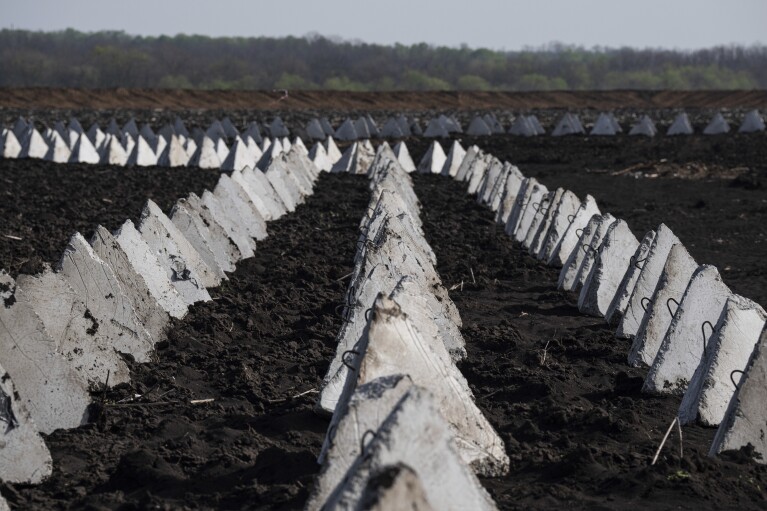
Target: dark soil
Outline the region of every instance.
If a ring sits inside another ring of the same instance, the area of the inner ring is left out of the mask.
[[[292,397],[317,388],[332,355],[340,320],[334,310],[342,299],[355,248],[357,226],[370,197],[363,177],[322,175],[314,195],[297,212],[269,225],[270,237],[259,244],[255,258],[243,262],[227,283],[212,292],[215,301],[193,307],[188,318],[176,323],[167,341],[160,344],[154,364],[132,364],[133,383],[100,396],[102,415],[96,424],[47,436],[55,466],[53,478],[41,486],[3,485],[0,491],[16,508],[139,509],[150,508],[301,509],[318,468],[315,461],[328,421],[312,413],[314,394]],[[414,176],[427,237],[438,257],[438,270],[446,286],[465,285],[450,292],[462,315],[469,358],[460,366],[474,390],[478,404],[503,437],[513,466],[509,477],[483,480],[501,509],[559,508],[596,509],[764,509],[767,505],[767,469],[736,453],[716,460],[705,457],[715,430],[685,426],[682,458],[677,437],[672,435],[656,466],[648,465],[678,406],[678,398],[647,397],[639,392],[645,371],[626,366],[627,342],[614,339],[612,328],[578,313],[573,296],[555,291],[557,271],[533,261],[492,222],[493,215],[466,195],[464,185],[436,176]],[[608,140],[493,137],[477,141],[500,158],[518,164],[523,173],[540,177],[549,187],[566,186],[580,195],[591,193],[607,211],[627,220],[638,236],[662,220],[672,227],[699,262],[716,263],[735,292],[767,304],[767,277],[763,270],[767,190],[764,184],[765,138],[752,137],[639,140],[626,137]],[[181,195],[213,185],[218,174],[154,169],[143,174],[90,167],[80,169],[41,163],[0,161],[0,177],[29,199],[0,205],[2,231],[13,225],[27,243],[11,251],[12,240],[0,237],[0,266],[17,271],[31,254],[54,262],[74,229],[88,235],[98,221],[111,228],[140,212],[145,196],[153,196],[165,210]],[[638,163],[665,160],[680,165],[704,165],[715,171],[683,178],[637,178],[634,172],[610,175]],[[419,158],[429,142],[412,141],[411,154]],[[208,398],[214,402],[192,405],[189,400]],[[39,201],[28,191],[42,189]],[[102,197],[116,202],[103,206]],[[56,213],[43,218],[58,203]]]

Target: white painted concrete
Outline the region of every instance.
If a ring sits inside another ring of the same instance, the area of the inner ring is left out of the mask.
[[[580,233],[587,225],[591,218],[595,215],[602,215],[593,196],[587,195],[582,202],[558,243],[548,261],[548,265],[556,267],[564,266],[579,243]]]
[[[538,259],[551,264],[551,262],[559,250],[568,229],[575,219],[577,213],[581,206],[581,200],[572,192],[566,189],[562,194],[558,205],[557,206],[542,248],[538,255]]]
[[[616,321],[619,321],[623,314],[630,298],[641,270],[641,266],[650,250],[653,241],[656,235],[655,230],[651,230],[646,233],[634,252],[629,265],[616,292],[616,294],[605,316],[606,321],[610,324]]]

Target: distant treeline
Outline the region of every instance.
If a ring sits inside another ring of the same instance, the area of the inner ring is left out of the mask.
[[[131,87],[144,88],[233,89],[324,89],[365,91],[388,90],[511,90],[692,89],[767,89],[767,46],[723,46],[690,52],[659,49],[605,48],[586,48],[554,44],[536,49],[509,52],[481,49],[437,47],[424,44],[387,46],[345,41],[319,36],[275,38],[213,38],[202,36],[140,37],[118,32],[83,33],[73,30],[49,33],[2,29],[0,33],[0,87],[40,86],[95,88]]]

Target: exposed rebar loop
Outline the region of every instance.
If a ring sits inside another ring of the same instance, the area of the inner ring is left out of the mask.
[[[732,383],[736,390],[739,390],[741,382],[742,382],[742,377],[745,373],[745,371],[735,369],[737,370],[733,370],[730,374],[730,378]],[[739,373],[741,374],[741,378],[736,384],[734,377],[735,373]]]
[[[643,297],[640,301],[640,304],[645,312],[647,311],[649,307],[653,302],[653,300],[647,297]],[[645,300],[647,303],[647,305],[645,305]]]
[[[351,354],[356,356],[360,354],[361,353],[355,350],[347,350],[342,353],[341,360],[344,365],[350,370],[356,372],[357,369],[351,365],[351,363],[347,361],[347,356]]]
[[[678,309],[680,304],[677,300],[672,297],[666,301],[667,308],[672,318],[675,316],[676,312]],[[673,302],[674,303],[676,307],[674,311],[671,310],[671,305],[669,305]]]
[[[705,332],[705,326],[707,325],[711,328],[712,332],[712,336],[715,331],[714,327],[710,321],[704,321],[701,326],[703,337],[703,352],[704,356],[707,356],[707,338]]]

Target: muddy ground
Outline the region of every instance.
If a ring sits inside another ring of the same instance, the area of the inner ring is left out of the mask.
[[[297,509],[304,503],[318,468],[314,462],[328,421],[312,413],[313,393],[293,397],[318,387],[332,354],[340,320],[334,311],[342,299],[355,248],[356,228],[369,199],[364,178],[323,174],[315,195],[295,213],[269,225],[270,237],[259,244],[255,258],[243,262],[210,303],[197,305],[158,348],[156,363],[132,365],[133,383],[98,397],[103,412],[98,423],[46,437],[54,458],[54,477],[41,486],[3,485],[0,491],[16,508],[144,509],[148,508]],[[566,506],[579,509],[763,509],[767,504],[767,469],[735,453],[722,460],[705,457],[715,430],[686,426],[681,459],[678,440],[673,436],[656,467],[648,464],[678,406],[678,398],[647,397],[639,393],[644,371],[626,366],[627,342],[614,339],[611,328],[578,313],[573,296],[555,290],[557,272],[530,259],[493,224],[492,215],[465,195],[464,186],[438,176],[414,176],[426,234],[438,258],[438,269],[445,285],[465,284],[450,292],[462,315],[469,357],[460,367],[473,389],[478,404],[505,440],[513,468],[508,477],[482,480],[502,509],[546,509]],[[766,143],[764,137],[697,137],[652,140],[575,138],[521,140],[506,136],[475,140],[500,158],[517,163],[524,174],[540,177],[549,187],[566,186],[580,195],[591,193],[604,209],[627,221],[638,236],[661,221],[668,223],[699,261],[718,265],[734,291],[767,304],[764,238],[767,221]],[[201,171],[107,169],[0,161],[0,184],[4,199],[0,226],[24,234],[25,245],[17,246],[0,231],[0,267],[23,270],[26,250],[44,260],[56,260],[72,230],[85,231],[100,221],[110,227],[141,212],[142,196],[154,196],[166,210],[177,196],[212,185],[218,174]],[[413,140],[410,152],[420,157],[428,143]],[[190,399],[215,398],[212,404],[190,405]]]

